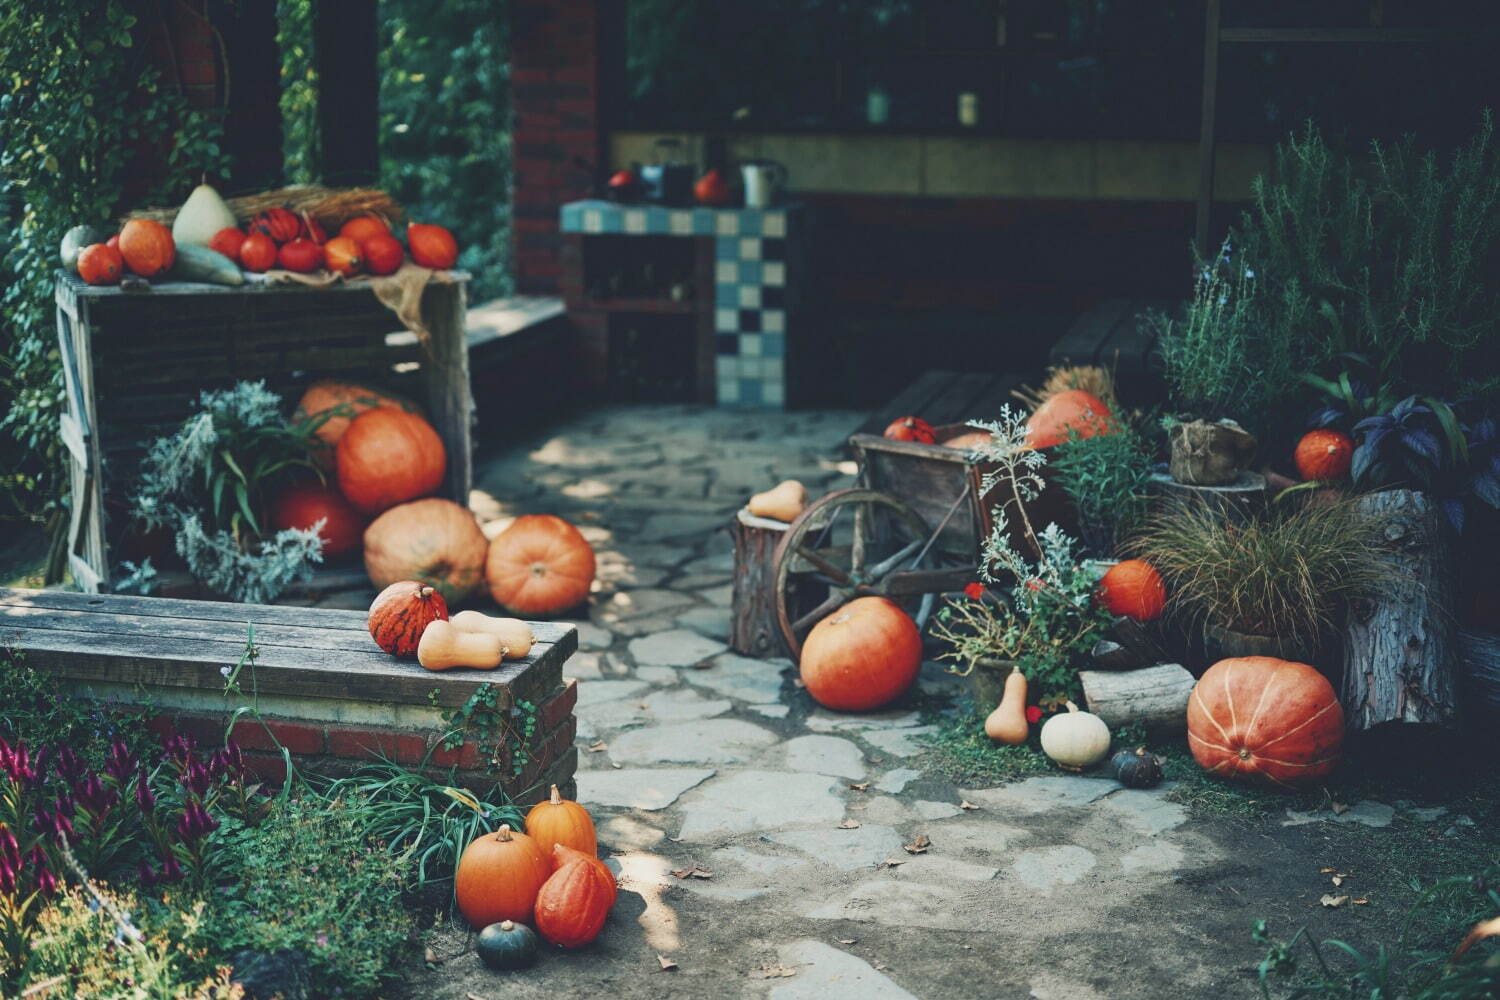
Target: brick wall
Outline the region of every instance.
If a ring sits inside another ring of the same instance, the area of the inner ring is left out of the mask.
[[[588,195],[593,182],[593,165],[601,161],[599,106],[599,14],[596,0],[517,0],[511,4],[512,28],[511,38],[513,263],[518,291],[532,293],[557,293],[560,274],[558,212],[560,204]]]

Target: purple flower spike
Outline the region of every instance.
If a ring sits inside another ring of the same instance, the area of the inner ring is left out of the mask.
[[[174,854],[169,852],[163,862],[162,869],[157,881],[161,883],[169,883],[181,880],[186,875]]]
[[[114,789],[105,785],[97,775],[89,774],[77,788],[77,796],[80,803],[89,813],[96,817],[101,817],[107,813],[118,800],[118,795]]]
[[[123,740],[116,738],[113,742],[105,764],[105,773],[112,777],[121,785],[125,784],[138,765],[137,759],[129,750]]]
[[[137,877],[142,887],[149,887],[155,884],[158,878],[157,874],[152,867],[146,860],[142,859],[138,864],[137,869]]]
[[[19,845],[13,833],[8,826],[0,823],[0,859],[14,871],[19,869],[21,865],[21,857],[19,851]]]
[[[180,780],[183,785],[194,794],[201,797],[206,794],[213,781],[213,775],[210,770],[197,760],[192,760],[188,765]]]
[[[156,805],[156,798],[149,785],[147,773],[143,769],[138,772],[135,794],[137,805],[143,813],[151,813]]]
[[[49,869],[41,868],[34,875],[37,890],[45,897],[53,895],[57,892],[59,885],[58,879]]]
[[[67,783],[74,783],[83,775],[87,766],[69,746],[63,746],[56,752],[56,766],[59,776]]]

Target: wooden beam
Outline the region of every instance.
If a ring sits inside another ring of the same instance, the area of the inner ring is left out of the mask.
[[[378,177],[378,52],[377,5],[367,0],[315,0],[313,16],[314,56],[318,79],[318,122],[321,139],[321,181],[331,186],[353,186],[373,184]]]
[[[1200,255],[1207,256],[1215,167],[1215,117],[1219,45],[1222,33],[1220,26],[1221,0],[1206,0],[1202,96],[1199,153],[1199,177],[1196,213],[1195,244]]]

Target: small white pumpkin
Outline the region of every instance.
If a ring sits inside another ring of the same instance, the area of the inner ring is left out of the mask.
[[[1039,734],[1042,750],[1058,765],[1069,770],[1081,770],[1099,763],[1108,752],[1112,736],[1106,723],[1096,715],[1082,711],[1070,700],[1066,704],[1067,712],[1054,715],[1045,722]]]
[[[195,188],[180,208],[172,226],[172,232],[175,243],[207,246],[214,235],[222,229],[237,227],[238,223],[232,211],[214,188],[206,183]]]

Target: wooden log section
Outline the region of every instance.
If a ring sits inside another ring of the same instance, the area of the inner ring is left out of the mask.
[[[1088,709],[1113,729],[1132,724],[1140,724],[1152,732],[1176,733],[1185,731],[1188,700],[1195,683],[1193,676],[1181,665],[1168,663],[1127,671],[1080,671],[1079,675]]]
[[[775,550],[789,526],[785,523],[752,515],[742,508],[730,524],[735,559],[729,644],[738,653],[759,658],[787,656],[787,651],[778,625]]]
[[[1451,542],[1436,506],[1426,494],[1408,490],[1387,490],[1363,496],[1358,507],[1371,516],[1388,520],[1383,533],[1393,549],[1395,572],[1378,594],[1351,602],[1344,635],[1344,666],[1341,699],[1350,732],[1366,731],[1384,723],[1399,722],[1452,726],[1456,721],[1456,629],[1452,615],[1454,586]]]

